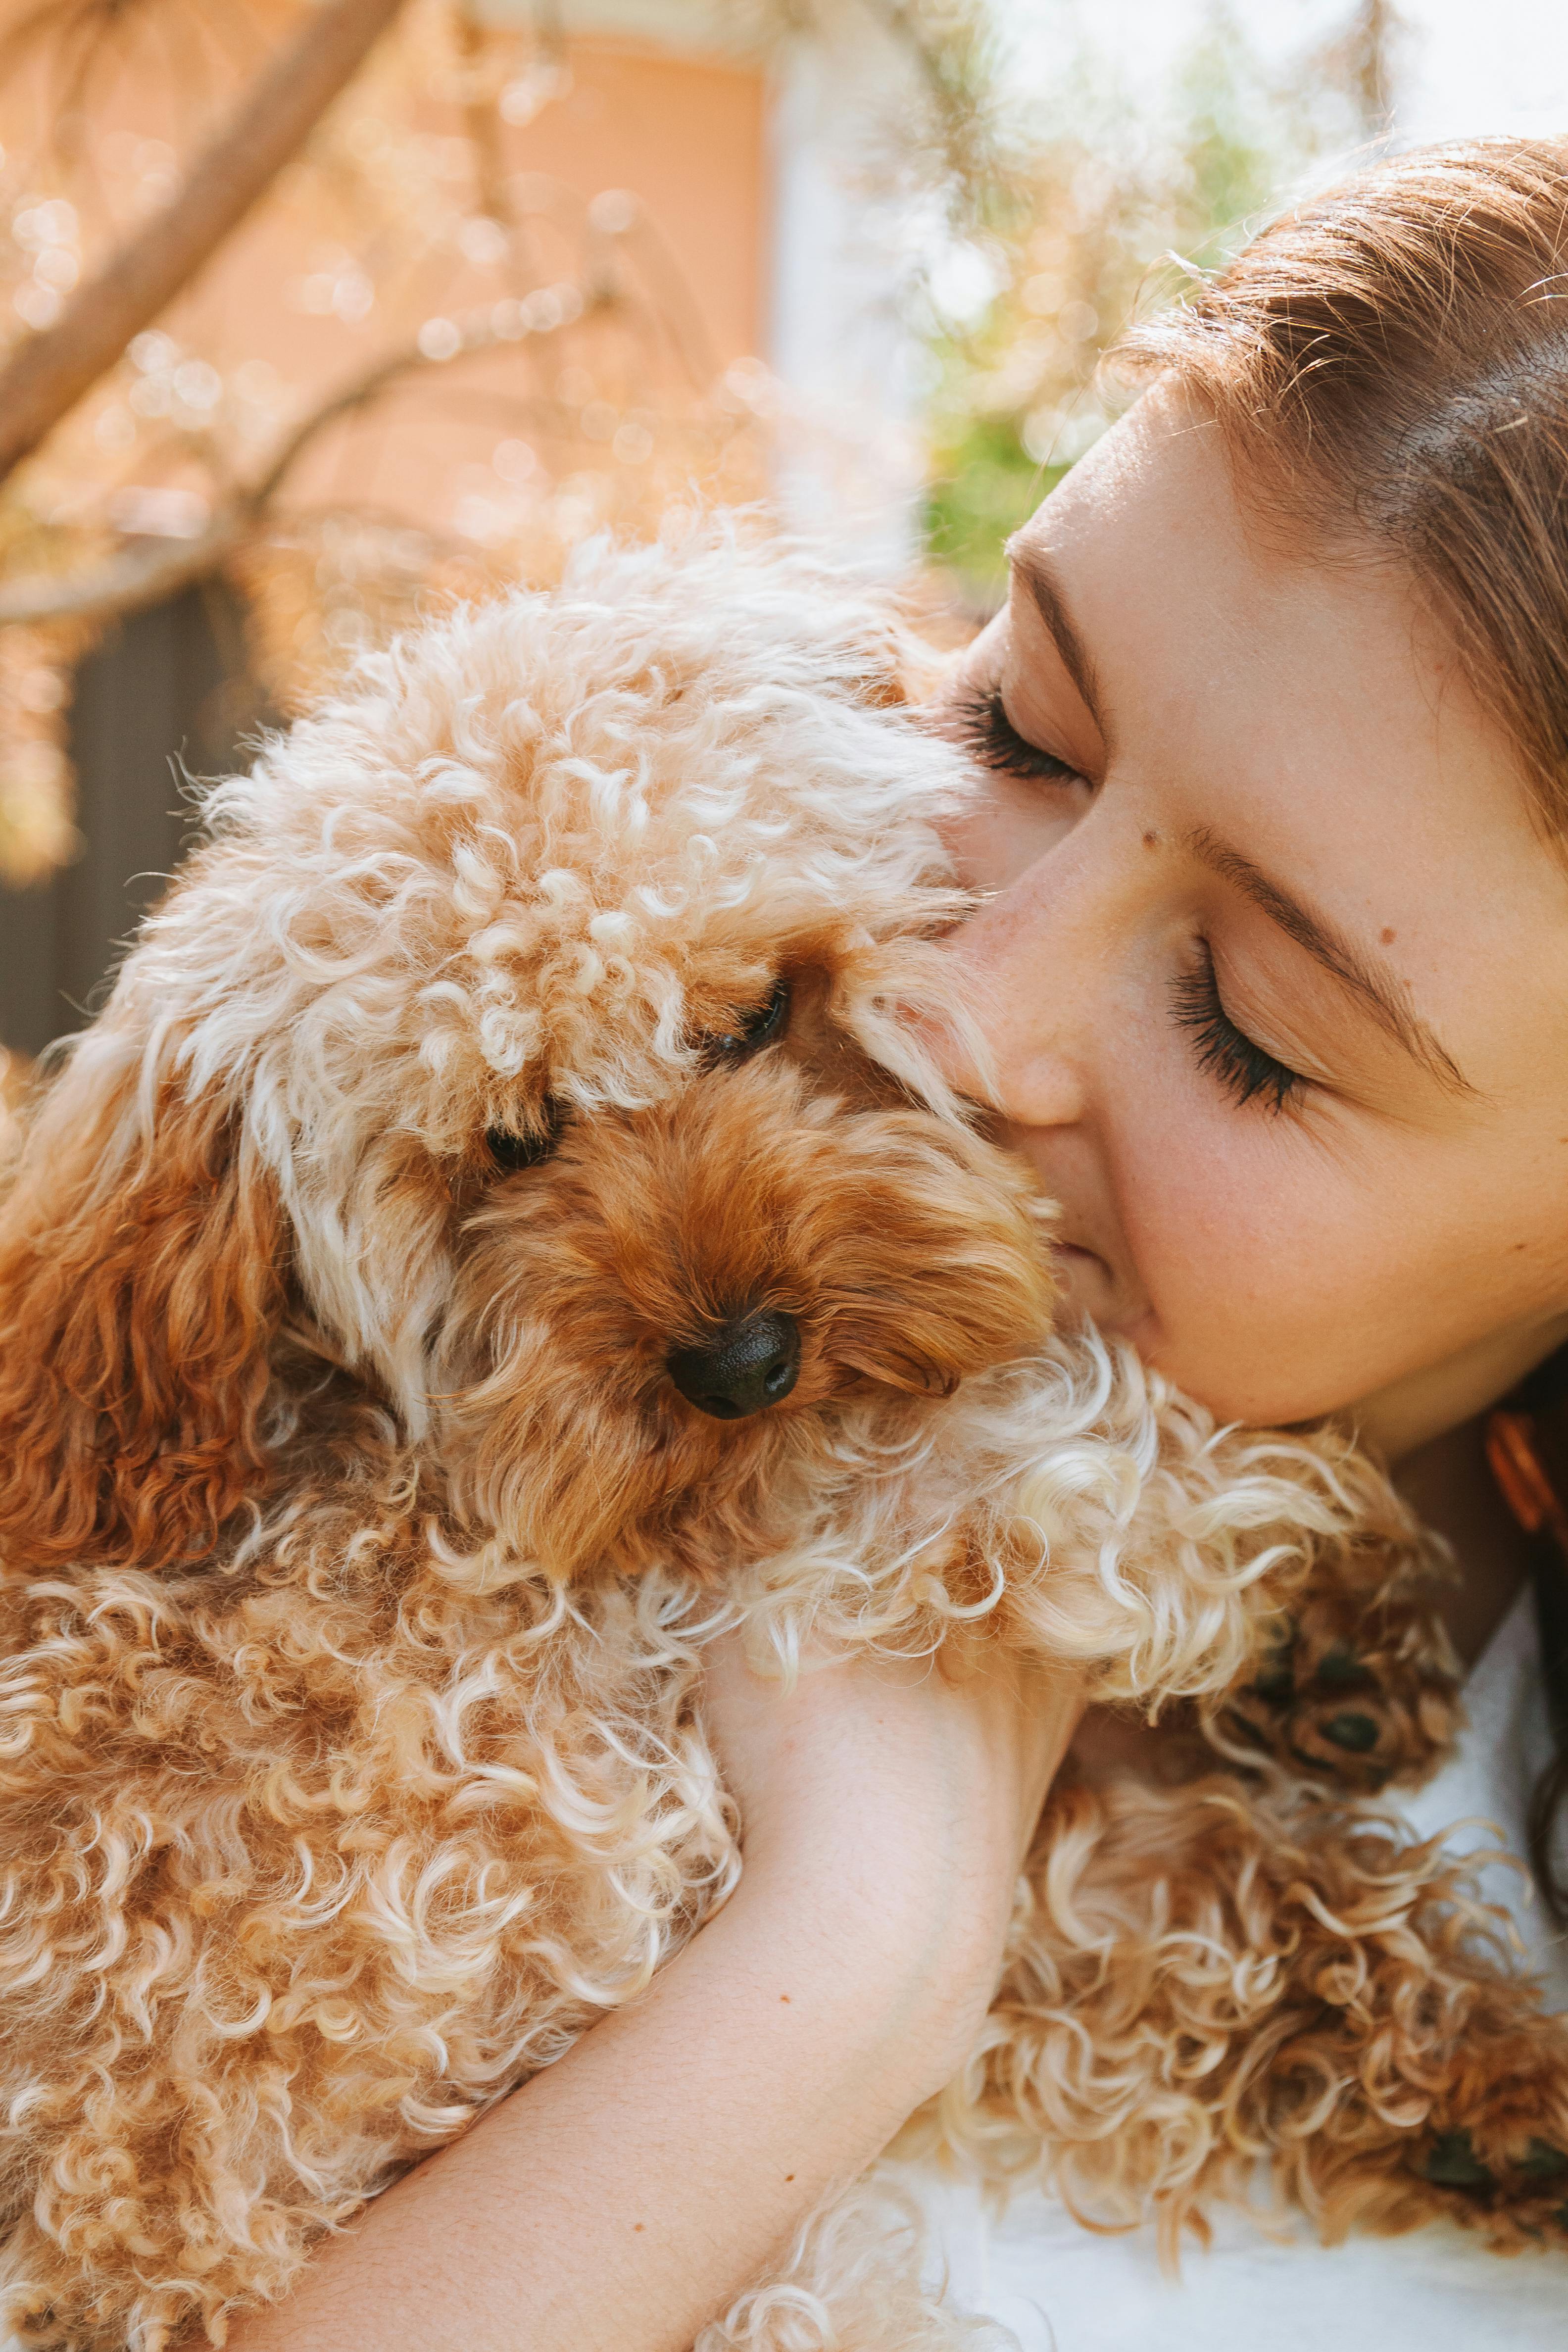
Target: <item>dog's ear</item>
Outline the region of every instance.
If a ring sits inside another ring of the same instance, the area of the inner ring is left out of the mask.
[[[260,1415],[268,1381],[268,1344],[283,1311],[277,1191],[221,1097],[187,1098],[164,1059],[155,1074],[110,1036],[91,1036],[39,1107],[0,1220],[0,1561],[13,1572],[66,1563],[163,1567],[199,1557],[265,1471]]]

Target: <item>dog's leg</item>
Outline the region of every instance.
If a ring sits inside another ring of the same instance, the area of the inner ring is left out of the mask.
[[[1568,2246],[1568,2022],[1542,2011],[1538,1984],[1519,1968],[1496,1915],[1473,1898],[1466,1871],[1429,1846],[1392,1848],[1383,1867],[1388,1912],[1348,1935],[1334,1919],[1335,1873],[1331,1853],[1317,1886],[1289,1887],[1286,1899],[1319,1912],[1317,1934],[1306,1927],[1292,1971],[1293,2031],[1279,2044],[1260,2104],[1269,2118],[1280,2179],[1331,2241],[1354,2227],[1395,2233],[1440,2218],[1478,2230],[1499,2252],[1547,2243]],[[1337,2071],[1334,2096],[1323,2098],[1325,2054]]]
[[[1390,1786],[1420,1786],[1449,1751],[1462,1718],[1460,1673],[1439,1612],[1443,1578],[1436,1557],[1422,1546],[1351,1541],[1321,1551],[1309,1582],[1292,1593],[1279,1613],[1262,1626],[1263,1647],[1252,1668],[1203,1710],[1205,1736],[1231,1761],[1255,1765],[1270,1758],[1294,1779],[1305,1773],[1350,1794],[1374,1794]]]
[[[1060,1382],[1010,1377],[979,1397],[969,1453],[978,1458],[1006,1446],[1021,1468],[987,1485],[971,1525],[972,1552],[1003,1579],[994,1625],[1008,1645],[1087,1668],[1095,1697],[1154,1711],[1176,1699],[1197,1703],[1229,1759],[1253,1768],[1275,1759],[1293,1780],[1309,1772],[1355,1794],[1423,1778],[1448,1746],[1458,1723],[1458,1670],[1436,1612],[1447,1561],[1373,1462],[1334,1429],[1291,1434],[1216,1428],[1207,1415],[1121,1355],[1113,1378],[1089,1342],[1060,1343]]]
[[[1496,2247],[1568,2238],[1568,2030],[1542,2013],[1532,1982],[1513,1970],[1488,1912],[1436,1848],[1409,1844],[1384,1816],[1318,1803],[1270,1804],[1237,1781],[1215,1777],[1170,1791],[1122,1780],[1064,1786],[1047,1811],[1003,1989],[972,2065],[924,2119],[924,2137],[942,2137],[995,2175],[1043,2178],[1095,2222],[1124,2227],[1154,2217],[1169,2254],[1216,2201],[1254,2200],[1273,2178],[1331,2240],[1356,2228],[1397,2232],[1442,2215],[1482,2230]]]

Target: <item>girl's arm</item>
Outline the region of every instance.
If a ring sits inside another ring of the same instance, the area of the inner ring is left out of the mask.
[[[709,1722],[745,1815],[745,1874],[729,1904],[632,2007],[606,2017],[573,2051],[375,2201],[349,2234],[323,2248],[287,2303],[235,2326],[231,2352],[685,2352],[699,2329],[762,2272],[828,2187],[853,2175],[960,2063],[994,1990],[1016,1872],[1045,1792],[1080,1711],[1071,1682],[949,1681],[934,1669],[859,1660],[806,1674],[789,1698],[752,1675],[731,1646],[710,1675]]]

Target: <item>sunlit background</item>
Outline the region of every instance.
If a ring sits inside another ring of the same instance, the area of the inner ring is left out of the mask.
[[[1275,208],[1384,146],[1474,131],[1568,129],[1568,12],[1537,0],[378,0],[383,34],[279,156],[248,211],[103,350],[95,276],[133,289],[147,254],[203,228],[185,195],[211,158],[248,153],[232,125],[373,0],[0,0],[0,1039],[14,1069],[90,1013],[116,951],[192,838],[191,778],[219,772],[370,646],[441,600],[555,578],[572,544],[596,530],[656,533],[713,504],[746,509],[749,530],[808,529],[908,587],[934,630],[959,635],[994,605],[1005,535],[1104,427],[1116,398],[1100,357],[1131,314],[1174,299]],[[80,381],[37,396],[79,346]]]

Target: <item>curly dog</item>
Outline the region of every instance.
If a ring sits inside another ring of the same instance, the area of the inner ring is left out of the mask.
[[[555,594],[518,594],[416,630],[209,796],[208,835],[127,957],[106,1008],[38,1097],[0,1219],[0,2286],[8,2324],[38,2345],[157,2352],[285,2290],[319,2236],[637,1992],[735,1883],[739,1833],[700,1726],[703,1644],[733,1624],[787,1672],[808,1643],[961,1654],[984,1639],[1086,1662],[1107,1702],[1175,1705],[1185,1763],[1161,1791],[1068,1775],[1048,1810],[985,2046],[916,2135],[946,2137],[1002,2174],[1043,2165],[1105,2219],[1161,2206],[1174,2231],[1270,2156],[1331,2227],[1457,2210],[1500,2234],[1561,2226],[1568,2084],[1554,2038],[1436,1855],[1407,1851],[1356,1793],[1430,1769],[1458,1719],[1424,1545],[1377,1473],[1343,1439],[1227,1433],[1089,1333],[1053,1329],[1047,1212],[941,1077],[934,1039],[963,1021],[939,938],[961,913],[938,829],[973,785],[968,760],[903,707],[896,628],[801,556],[747,554],[715,538],[677,553],[588,549]],[[792,2274],[816,2309],[867,2274],[839,2214],[814,2226]],[[914,2287],[841,2340],[910,2345],[942,2322]],[[753,2344],[770,2325],[753,2295],[729,2325]]]

